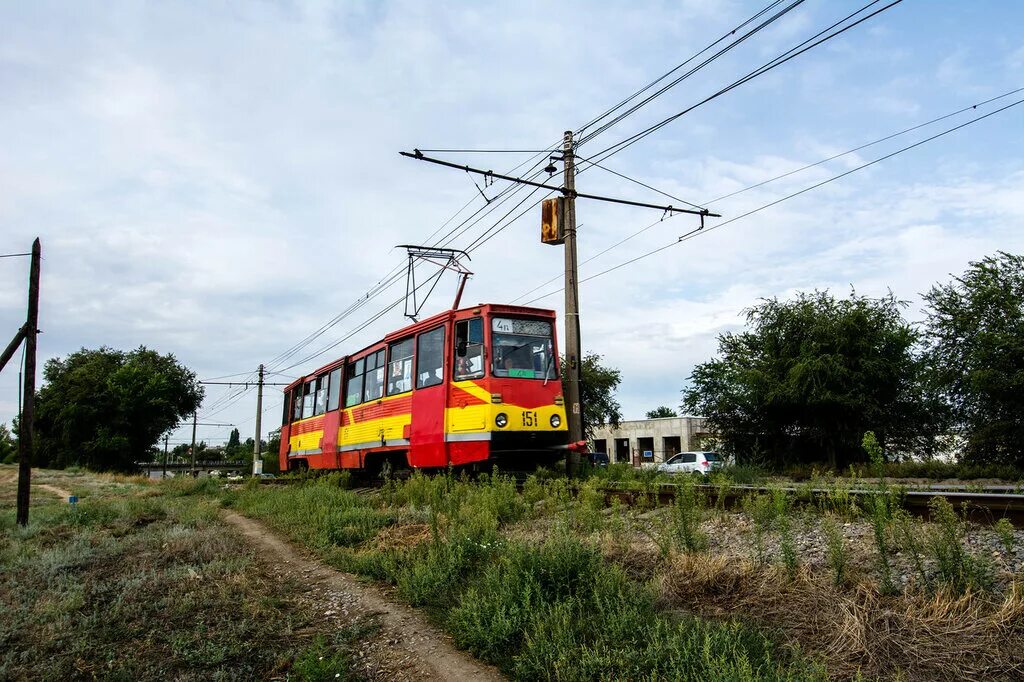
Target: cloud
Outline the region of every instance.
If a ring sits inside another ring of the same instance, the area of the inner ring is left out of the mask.
[[[0,151],[0,235],[6,251],[21,250],[40,234],[44,251],[41,360],[104,344],[125,349],[142,344],[176,355],[205,377],[251,371],[261,362],[304,372],[404,324],[401,307],[359,329],[405,290],[400,276],[385,292],[366,298],[389,273],[402,273],[405,256],[396,246],[455,230],[452,246],[466,249],[516,203],[485,205],[467,175],[407,160],[396,153],[416,147],[542,149],[674,66],[749,16],[749,5],[692,1],[672,4],[522,3],[511,6],[450,6],[412,2],[296,3],[216,7],[201,2],[143,6],[115,3],[80,11],[46,2],[5,6],[0,13],[6,32],[0,51],[0,126],[10,133]],[[1005,118],[930,151],[881,166],[676,246],[675,240],[698,225],[693,216],[660,220],[660,212],[580,201],[581,258],[587,258],[645,226],[647,230],[581,269],[584,277],[670,243],[663,252],[588,282],[582,289],[584,346],[623,370],[622,403],[632,417],[660,404],[678,405],[678,392],[693,366],[714,354],[716,335],[742,326],[742,310],[759,299],[819,286],[911,296],[995,248],[1020,249],[1022,151]],[[885,20],[845,35],[842,49],[814,51],[676,121],[606,163],[687,202],[710,200],[906,125],[907,120],[950,110],[949,86],[969,74],[978,85],[1002,92],[1000,76],[977,67],[992,34],[916,35],[904,24]],[[551,278],[533,297],[558,287],[563,253],[539,243],[536,211],[531,210],[471,253],[473,276],[463,300],[505,302]],[[674,113],[817,29],[827,17],[804,5],[784,22],[717,61],[579,151],[585,156]],[[874,149],[714,204],[728,219],[875,156]],[[0,263],[0,329],[15,330],[24,315],[25,264]],[[579,175],[582,190],[655,203],[679,203],[594,168]],[[312,344],[284,360],[274,359],[355,303],[356,309]],[[497,170],[510,170],[530,155],[450,156]],[[0,422],[16,410],[15,370],[0,375]],[[927,40],[962,46],[938,68],[921,52]],[[456,282],[446,276],[425,308],[427,314],[449,306]],[[241,424],[254,415],[249,393],[217,416]],[[311,353],[351,334],[333,350],[301,363]],[[561,310],[561,293],[536,303]],[[211,387],[207,406],[231,392]],[[993,30],[1014,40],[1009,20]],[[899,79],[882,67],[899,63]]]

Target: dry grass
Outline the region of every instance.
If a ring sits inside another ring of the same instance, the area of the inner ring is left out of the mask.
[[[791,580],[780,568],[756,566],[752,563],[702,555],[675,556],[658,581],[660,598],[666,607],[707,616],[740,617],[756,625],[774,628],[812,657],[820,659],[835,679],[850,679],[858,674],[885,679],[928,680],[1020,680],[1024,674],[1024,588],[1014,585],[999,603],[993,597],[968,594],[957,598],[949,595],[880,597],[873,586],[861,583],[847,590],[838,590],[824,576],[815,577],[803,569]]]
[[[373,543],[373,549],[377,551],[400,550],[411,548],[431,539],[431,532],[429,524],[419,523],[412,523],[385,527],[379,531]]]

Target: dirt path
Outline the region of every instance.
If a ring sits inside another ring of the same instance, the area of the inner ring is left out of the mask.
[[[62,498],[66,503],[72,495],[69,491],[48,484],[32,483],[33,486],[45,490]]]
[[[258,522],[232,512],[226,512],[223,517],[267,553],[263,556],[280,570],[309,585],[315,593],[315,599],[326,620],[346,624],[375,618],[382,630],[360,645],[358,655],[367,672],[377,679],[396,680],[463,680],[484,681],[505,679],[494,667],[487,665],[456,649],[449,638],[443,634],[415,609],[389,601],[378,588],[360,582],[350,575],[334,570],[310,558]]]

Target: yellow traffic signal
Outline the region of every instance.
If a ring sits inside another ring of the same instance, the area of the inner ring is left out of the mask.
[[[542,203],[542,230],[541,237],[543,243],[555,245],[564,243],[565,236],[564,231],[565,201],[564,197],[545,199]]]

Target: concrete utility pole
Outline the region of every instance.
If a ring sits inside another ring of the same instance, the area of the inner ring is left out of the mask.
[[[581,373],[581,347],[579,313],[577,248],[576,243],[575,186],[574,182],[575,174],[573,139],[573,131],[565,131],[563,145],[565,211],[565,239],[564,244],[565,274],[565,319],[567,382],[566,388],[567,422],[570,445],[583,440],[580,381]],[[571,448],[567,461],[567,475],[575,475],[579,462],[579,453]]]
[[[255,421],[255,441],[254,446],[252,476],[259,476],[262,472],[261,447],[261,427],[262,401],[264,381],[264,365],[260,363],[258,371],[258,384],[257,401]]]
[[[22,526],[27,526],[29,514],[30,486],[33,446],[36,357],[38,326],[38,313],[41,255],[41,242],[37,237],[33,243],[31,259],[27,319],[24,331],[25,350],[24,383],[24,401],[19,424],[19,476],[17,490],[17,503],[16,522]]]
[[[193,417],[191,451],[190,449],[191,459],[190,473],[194,478],[198,476],[196,468],[196,439],[197,417],[197,412],[194,410]]]

